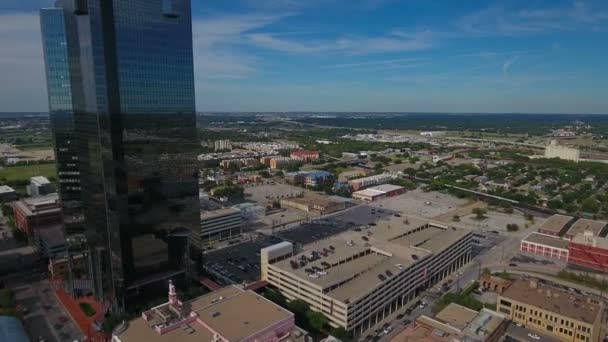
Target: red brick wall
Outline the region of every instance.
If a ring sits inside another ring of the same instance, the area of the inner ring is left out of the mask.
[[[604,271],[608,271],[608,250],[587,245],[570,242],[569,245],[569,263],[583,267]]]

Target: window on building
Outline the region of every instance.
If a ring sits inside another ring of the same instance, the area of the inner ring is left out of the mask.
[[[501,299],[500,302],[500,304],[508,307],[511,307],[512,303],[503,299]]]

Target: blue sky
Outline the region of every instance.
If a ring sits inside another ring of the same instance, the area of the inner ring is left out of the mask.
[[[608,0],[529,0],[525,1],[413,0],[193,0],[193,23],[197,108],[202,111],[361,111],[498,112],[585,113],[608,113]],[[49,0],[1,0],[0,6],[0,76],[0,111],[42,111],[47,109],[43,64],[36,9],[50,4]]]

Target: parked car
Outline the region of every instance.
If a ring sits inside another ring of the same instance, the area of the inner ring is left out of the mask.
[[[527,336],[535,340],[540,340],[540,336],[536,334],[530,333],[528,333]]]

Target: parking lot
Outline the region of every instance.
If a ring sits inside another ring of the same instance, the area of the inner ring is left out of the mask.
[[[35,281],[29,284],[25,284],[14,288],[16,295],[16,300],[19,306],[24,312],[23,320],[24,326],[32,341],[40,341],[41,339],[47,342],[58,342],[80,340],[83,338],[82,334],[69,317],[59,302],[49,284],[48,280],[44,279]]]
[[[259,280],[260,276],[260,259],[259,250],[282,241],[280,238],[260,236],[257,239],[237,244],[204,254],[204,267],[218,278],[217,280],[220,285],[224,285],[232,283],[245,284]]]
[[[418,189],[410,191],[398,196],[383,199],[372,203],[371,206],[381,207],[399,212],[423,217],[430,218],[447,213],[467,204],[467,200],[457,198],[448,194],[441,193],[436,191],[427,192]]]
[[[245,187],[244,189],[245,197],[249,200],[254,201],[261,205],[271,204],[273,201],[288,197],[293,197],[302,194],[304,189],[286,184],[276,184],[265,184],[261,185],[253,184]]]
[[[353,226],[345,222],[336,220],[324,220],[317,223],[307,223],[301,226],[291,229],[279,232],[276,235],[288,241],[298,244],[303,245],[311,243],[315,241],[327,238],[345,231],[349,229]]]
[[[507,232],[506,228],[507,224],[517,224],[520,232],[533,225],[537,226],[543,223],[544,219],[537,217],[534,218],[534,222],[528,221],[524,216],[524,215],[516,211],[510,214],[494,211],[487,211],[483,220],[476,220],[476,215],[472,214],[460,217],[460,224],[479,230]],[[517,233],[508,233],[511,234],[517,235]]]

